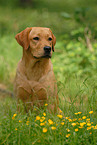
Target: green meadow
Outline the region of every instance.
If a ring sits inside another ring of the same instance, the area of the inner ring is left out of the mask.
[[[51,59],[53,64],[53,68],[57,82],[58,88],[59,103],[60,113],[50,114],[47,109],[48,104],[44,104],[44,109],[38,108],[35,106],[32,112],[29,109],[29,113],[24,113],[24,109],[21,102],[22,109],[21,113],[17,112],[16,97],[12,98],[8,96],[2,97],[2,93],[0,96],[0,144],[3,145],[79,145],[77,144],[86,145],[97,145],[97,24],[96,20],[97,14],[97,2],[94,0],[93,1],[87,0],[87,2],[84,1],[70,0],[66,2],[62,0],[59,2],[54,0],[50,0],[46,2],[44,0],[38,1],[34,0],[32,5],[24,6],[20,6],[18,1],[14,1],[9,0],[5,2],[1,0],[0,11],[0,84],[4,85],[9,90],[13,92],[13,83],[16,69],[18,61],[22,58],[22,48],[18,44],[15,39],[15,35],[19,32],[23,30],[27,27],[32,27],[37,26],[46,27],[50,27],[56,37],[57,42],[55,47],[55,51]]]

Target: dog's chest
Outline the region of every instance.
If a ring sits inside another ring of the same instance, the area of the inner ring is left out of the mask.
[[[47,74],[41,69],[37,69],[39,70],[31,69],[33,70],[29,69],[31,70],[27,71],[27,79],[30,80],[37,81],[41,78],[42,78],[44,74]]]
[[[33,68],[29,68],[26,70],[27,78],[28,80],[39,81],[42,77],[47,75],[49,70],[48,68],[49,67],[38,65],[34,66]]]

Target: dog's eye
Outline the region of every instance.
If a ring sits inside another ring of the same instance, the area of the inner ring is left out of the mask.
[[[52,41],[52,38],[50,37],[47,39],[50,41]]]
[[[39,40],[39,37],[34,37],[33,40]]]

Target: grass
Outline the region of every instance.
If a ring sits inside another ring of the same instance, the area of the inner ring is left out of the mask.
[[[71,102],[66,110],[62,103],[60,103],[61,111],[60,109],[60,114],[50,114],[47,109],[47,103],[45,106],[44,110],[39,109],[35,107],[33,112],[29,112],[29,114],[24,114],[23,111],[21,113],[17,113],[16,110],[16,104],[15,100],[12,100],[8,98],[8,99],[1,101],[2,105],[0,106],[0,110],[2,110],[2,112],[0,112],[0,144],[5,144],[3,145],[10,144],[34,144],[38,145],[48,144],[55,145],[64,144],[68,145],[75,144],[73,145],[80,144],[96,144],[97,142],[97,121],[96,112],[93,103],[95,104],[95,102],[87,101],[91,107],[87,108],[89,109],[87,110],[83,108],[83,111],[81,111],[82,109],[81,110],[82,101],[78,104],[79,108],[78,106]],[[67,102],[64,101],[64,105],[67,105]]]

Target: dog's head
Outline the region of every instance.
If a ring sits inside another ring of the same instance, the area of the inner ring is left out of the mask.
[[[26,50],[30,49],[30,51],[34,58],[51,58],[52,54],[52,51],[54,51],[54,47],[56,42],[56,39],[52,32],[49,28],[37,27],[31,27],[29,28],[29,27],[27,28],[21,32],[16,35],[15,37],[18,43],[22,46],[25,51],[28,51]]]

